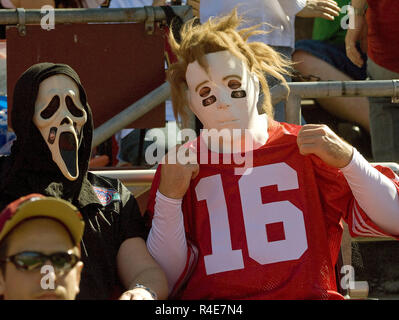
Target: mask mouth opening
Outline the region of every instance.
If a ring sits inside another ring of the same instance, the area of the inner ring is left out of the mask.
[[[76,177],[77,175],[77,147],[76,138],[74,134],[70,132],[62,132],[59,137],[59,148],[61,156],[65,164],[67,169],[71,176]]]

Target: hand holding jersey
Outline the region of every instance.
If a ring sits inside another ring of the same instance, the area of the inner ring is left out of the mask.
[[[300,130],[298,134],[297,140],[299,151],[302,155],[308,155],[313,154],[317,156],[327,164],[336,168],[342,168],[347,166],[351,161],[353,153],[353,147],[351,146],[340,138],[326,125],[309,124],[303,126]]]

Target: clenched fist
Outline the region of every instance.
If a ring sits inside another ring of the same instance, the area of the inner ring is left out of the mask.
[[[177,146],[173,150],[169,151],[164,160],[161,170],[161,176],[159,190],[165,197],[176,199],[182,199],[189,187],[191,180],[197,176],[199,172],[199,166],[196,158],[196,154],[183,146]]]
[[[310,124],[303,126],[299,132],[297,138],[297,143],[301,154],[306,155],[313,154],[317,156],[327,164],[337,168],[343,168],[349,164],[353,155],[353,147],[339,137],[326,125]]]

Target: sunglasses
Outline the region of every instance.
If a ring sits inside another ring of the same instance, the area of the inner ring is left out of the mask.
[[[31,271],[39,269],[45,265],[47,261],[50,261],[53,267],[59,271],[66,271],[72,269],[80,260],[80,258],[74,254],[69,252],[58,252],[48,255],[38,252],[29,251],[25,251],[13,255],[6,258],[5,260],[1,261],[2,263],[7,262],[13,263],[18,270]]]

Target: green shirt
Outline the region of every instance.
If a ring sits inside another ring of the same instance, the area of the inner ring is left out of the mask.
[[[341,27],[341,19],[347,15],[348,11],[346,13],[342,13],[332,21],[321,18],[315,18],[314,21],[312,39],[315,40],[328,41],[336,43],[343,43],[346,35],[346,30]],[[340,8],[350,3],[350,0],[335,0]]]

